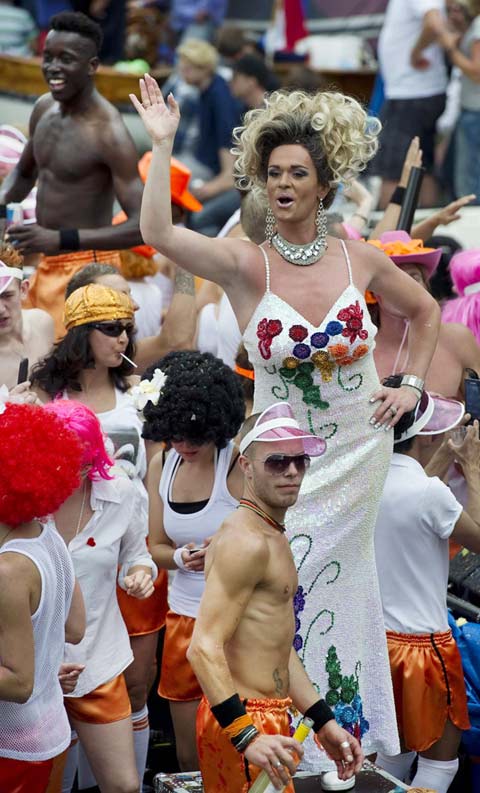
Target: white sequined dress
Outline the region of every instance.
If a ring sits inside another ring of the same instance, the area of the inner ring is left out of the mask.
[[[322,457],[313,459],[296,506],[287,512],[287,528],[299,575],[299,587],[295,598],[296,632],[294,643],[310,677],[334,711],[338,722],[361,740],[365,755],[381,750],[390,756],[400,751],[374,552],[374,529],[379,502],[392,452],[392,432],[376,431],[368,421],[374,409],[368,400],[380,384],[373,359],[375,331],[363,295],[354,285],[346,246],[342,242],[346,263],[347,286],[317,328],[270,290],[270,270],[265,250],[266,290],[244,333],[244,343],[255,371],[254,413],[275,402],[288,399],[301,426],[325,438],[328,448]],[[331,768],[331,762],[309,740],[302,768],[318,771]]]

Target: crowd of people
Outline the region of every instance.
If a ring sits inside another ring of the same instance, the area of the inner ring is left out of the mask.
[[[49,92],[34,103],[27,140],[10,127],[2,129],[3,179],[0,189],[0,560],[0,771],[1,793],[65,793],[97,787],[104,793],[140,793],[144,781],[150,733],[147,701],[155,681],[170,709],[178,766],[183,771],[201,770],[205,793],[246,793],[260,773],[290,793],[296,768],[320,774],[323,790],[349,790],[366,757],[413,788],[446,793],[457,772],[461,736],[471,725],[461,657],[449,624],[446,603],[449,556],[458,545],[480,553],[480,398],[469,402],[464,378],[480,386],[479,249],[459,251],[450,259],[433,234],[476,198],[477,185],[464,182],[454,201],[408,230],[396,228],[412,168],[425,165],[424,198],[435,193],[435,123],[443,108],[446,77],[442,48],[465,76],[455,147],[455,175],[470,144],[471,177],[479,154],[472,121],[477,45],[474,5],[440,0],[389,1],[380,49],[387,94],[381,124],[353,98],[337,91],[282,89],[257,52],[237,51],[227,81],[210,35],[222,19],[222,3],[176,3],[178,66],[163,90],[147,72],[131,100],[152,142],[141,160],[120,114],[94,87],[104,39],[100,26],[87,14],[65,10],[50,19],[41,61]],[[369,221],[375,203],[361,176],[375,167],[381,175],[384,211],[374,228]],[[24,223],[6,214],[33,199],[35,216]],[[311,732],[302,746],[292,734],[302,718]],[[390,25],[397,31],[395,63],[388,67]],[[464,9],[463,43],[458,45],[459,7]]]

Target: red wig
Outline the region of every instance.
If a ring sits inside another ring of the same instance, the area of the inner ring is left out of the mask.
[[[43,518],[56,511],[81,483],[80,475],[82,460],[82,448],[77,436],[57,417],[47,412],[44,408],[25,404],[7,404],[0,417],[0,521],[13,528],[37,518]]]
[[[99,421],[95,413],[89,408],[83,404],[74,400],[59,399],[45,405],[45,409],[53,413],[76,434],[83,448],[82,466],[89,466],[89,470],[87,475],[90,480],[101,479],[113,479],[109,474],[109,470],[112,466],[113,462],[106,451],[103,432]]]

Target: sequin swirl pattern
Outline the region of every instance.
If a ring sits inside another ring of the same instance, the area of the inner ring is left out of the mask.
[[[244,333],[244,342],[255,373],[254,413],[277,401],[289,400],[299,423],[327,440],[327,450],[322,457],[314,459],[305,478],[297,505],[288,511],[286,525],[299,576],[299,589],[295,602],[295,647],[320,695],[327,696],[340,724],[361,739],[366,755],[380,750],[387,754],[398,754],[400,749],[374,553],[373,534],[380,499],[392,452],[392,433],[376,432],[368,422],[373,410],[368,398],[380,386],[372,355],[376,331],[362,295],[353,283],[348,260],[349,283],[317,328],[270,290],[267,269],[267,289]],[[307,741],[302,768],[316,772],[333,768],[311,740]],[[268,358],[262,354],[261,333],[269,328],[279,332],[268,336]]]

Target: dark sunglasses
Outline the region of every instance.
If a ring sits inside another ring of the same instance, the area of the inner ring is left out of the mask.
[[[264,468],[267,473],[274,475],[280,475],[285,473],[289,468],[292,462],[295,466],[296,470],[300,473],[302,473],[310,467],[310,456],[306,454],[297,455],[293,456],[281,454],[272,454],[264,460]]]
[[[89,323],[91,327],[110,337],[118,337],[125,331],[128,337],[132,336],[135,330],[135,327],[133,323],[124,324],[119,321],[114,321],[110,322],[101,322]]]

